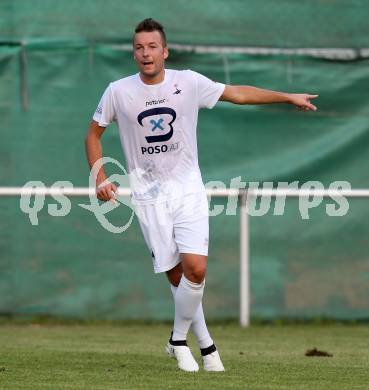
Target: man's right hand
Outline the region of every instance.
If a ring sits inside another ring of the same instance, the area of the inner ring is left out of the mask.
[[[115,184],[111,183],[107,180],[105,180],[100,183],[101,184],[97,184],[96,190],[96,194],[98,199],[104,201],[109,201],[116,202],[115,198],[117,193],[117,188]]]

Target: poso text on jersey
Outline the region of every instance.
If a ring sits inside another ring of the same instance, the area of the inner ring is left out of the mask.
[[[153,146],[143,147],[141,147],[141,150],[142,154],[156,154],[161,153],[170,152],[174,151],[178,149],[179,142],[175,142],[175,143],[169,145],[165,144]]]

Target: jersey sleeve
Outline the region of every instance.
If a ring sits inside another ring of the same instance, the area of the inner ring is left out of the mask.
[[[212,109],[223,93],[225,88],[225,84],[213,81],[199,73],[192,71],[193,74],[196,80],[197,88],[197,92],[198,104],[199,108],[205,108]]]
[[[116,115],[112,89],[110,84],[106,89],[102,97],[101,98],[96,110],[93,116],[93,120],[98,121],[99,126],[106,127],[111,123],[116,120]]]

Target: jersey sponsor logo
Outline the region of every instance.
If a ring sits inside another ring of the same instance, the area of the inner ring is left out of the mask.
[[[167,114],[171,116],[171,119],[168,124],[170,131],[164,134],[148,136],[145,136],[146,142],[151,143],[164,142],[169,140],[173,135],[173,129],[172,125],[176,118],[176,112],[172,108],[166,107],[155,107],[157,108],[152,108],[144,111],[139,114],[137,118],[138,123],[143,127],[143,119],[153,116],[157,116]],[[157,119],[159,120],[154,120],[154,118],[149,121],[153,125],[152,132],[157,128],[163,130],[165,129],[162,125],[165,119],[161,118]]]
[[[172,152],[178,149],[179,145],[179,142],[176,142],[169,145],[165,144],[153,146],[143,147],[141,147],[141,152],[143,155],[146,154],[157,154],[161,153]]]
[[[100,106],[98,106],[95,112],[99,114],[102,114],[102,107]]]
[[[146,107],[149,106],[159,104],[165,103],[166,101],[165,97],[164,99],[155,100],[149,101],[146,102]]]

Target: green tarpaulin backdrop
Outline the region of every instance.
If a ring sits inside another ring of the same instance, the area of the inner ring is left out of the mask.
[[[134,25],[146,16],[155,16],[166,25],[169,41],[175,43],[239,46],[292,47],[344,47],[357,49],[368,47],[368,7],[365,1],[290,1],[270,2],[236,1],[172,2],[18,1],[0,3],[0,128],[0,186],[21,186],[30,180],[41,180],[47,187],[59,180],[69,180],[76,186],[88,186],[88,171],[84,150],[84,135],[101,94],[109,82],[136,72],[131,53],[115,43],[129,43]],[[245,181],[294,182],[321,181],[327,189],[334,180],[349,181],[353,188],[367,188],[369,184],[368,162],[369,134],[369,60],[338,61],[295,55],[203,54],[171,50],[167,68],[193,69],[217,81],[251,85],[290,92],[319,93],[317,113],[302,113],[287,105],[243,106],[220,103],[212,110],[201,110],[198,129],[200,163],[205,181],[222,180],[228,187],[232,178],[239,176]],[[103,229],[92,214],[77,205],[87,199],[73,199],[70,215],[63,217],[50,217],[47,206],[56,201],[47,197],[36,227],[19,208],[19,198],[0,198],[0,313],[48,314],[86,318],[125,318],[170,319],[173,311],[171,293],[164,276],[153,276],[150,254],[144,244],[137,221],[123,234],[115,235]],[[274,200],[270,212],[260,217],[250,217],[251,267],[251,315],[265,319],[326,317],[345,319],[367,319],[369,315],[369,200],[351,200],[347,216],[328,218],[325,205],[337,203],[329,199],[310,211],[310,219],[302,220],[297,199],[289,199],[283,216],[273,216]],[[239,214],[235,216],[220,215],[212,218],[205,310],[210,318],[237,317],[239,301]],[[117,129],[114,124],[103,136],[104,154],[123,161]],[[129,209],[123,206],[111,213],[111,221],[121,225],[129,217]],[[226,203],[218,199],[210,205]]]

